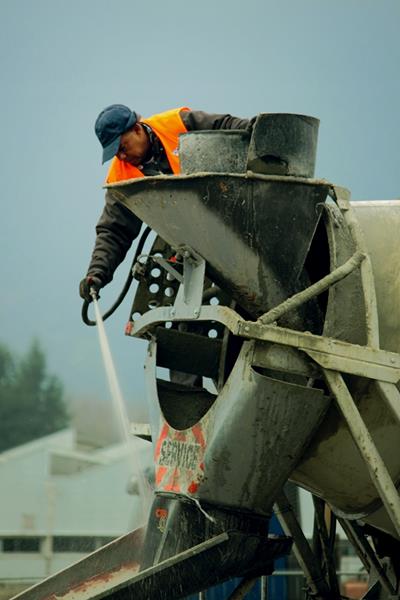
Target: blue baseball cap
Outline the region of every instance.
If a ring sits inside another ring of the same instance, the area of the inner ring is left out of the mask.
[[[105,108],[98,116],[95,123],[95,132],[103,148],[102,164],[112,158],[117,154],[120,144],[121,135],[135,125],[138,119],[136,113],[124,105],[114,104]]]

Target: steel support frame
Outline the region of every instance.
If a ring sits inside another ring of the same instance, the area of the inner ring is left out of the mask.
[[[303,571],[310,590],[315,600],[320,600],[335,599],[338,597],[333,595],[321,570],[311,547],[303,532],[290,503],[285,493],[282,489],[275,501],[274,511],[285,534],[293,538],[293,551],[299,565]]]
[[[378,451],[370,433],[362,418],[356,405],[340,373],[328,369],[324,369],[325,378],[339,409],[349,428],[352,437],[357,446],[364,461],[367,467],[371,478],[397,532],[400,537],[400,496],[384,463]]]
[[[338,521],[342,527],[360,559],[369,574],[369,581],[374,580],[378,581],[383,588],[384,588],[391,598],[399,598],[380,561],[376,554],[356,522],[345,519],[339,518]],[[368,591],[367,594],[364,598],[368,598]]]
[[[157,323],[173,320],[181,320],[218,321],[227,327],[233,334],[249,339],[257,339],[297,348],[305,353],[321,367],[326,380],[340,411],[348,426],[351,434],[369,471],[372,480],[376,487],[396,530],[400,536],[400,497],[388,471],[342,377],[342,372],[376,380],[383,398],[396,419],[400,421],[400,394],[395,386],[400,378],[400,355],[371,347],[352,344],[333,339],[256,322],[243,320],[232,308],[218,306],[201,306],[198,310],[195,302],[186,303],[180,300],[179,309],[163,307],[152,310],[141,317],[132,327],[130,335],[142,336]],[[196,281],[194,298],[199,299],[199,281]]]
[[[321,552],[318,556],[321,566],[321,570],[324,571],[323,567],[325,567],[325,574],[327,580],[333,597],[340,598],[339,584],[336,572],[336,563],[334,555],[334,550],[336,518],[330,509],[322,499],[313,495],[314,511],[314,525],[313,540],[318,543]],[[328,531],[326,520],[326,508],[330,514],[330,526]],[[314,547],[314,553],[317,554],[317,551]]]
[[[231,308],[224,306],[201,306],[198,315],[194,316],[193,306],[181,305],[180,310],[170,307],[164,307],[156,308],[146,313],[133,323],[129,330],[129,335],[133,337],[147,337],[156,325],[170,321],[215,321],[221,323],[235,335],[248,339],[252,339],[279,344],[296,348],[304,352],[322,367],[393,384],[400,380],[400,355],[395,353],[366,346],[361,346],[326,337],[293,330],[272,325],[264,325],[259,322],[247,321],[241,317]],[[392,400],[392,404],[396,404],[396,400]],[[393,390],[393,397],[397,396]],[[389,389],[384,385],[385,390]],[[400,418],[398,407],[397,412]]]

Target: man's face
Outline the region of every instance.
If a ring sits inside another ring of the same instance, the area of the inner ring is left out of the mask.
[[[137,167],[142,164],[150,148],[150,142],[145,130],[138,122],[132,129],[121,135],[121,139],[119,149],[116,156],[121,160]]]

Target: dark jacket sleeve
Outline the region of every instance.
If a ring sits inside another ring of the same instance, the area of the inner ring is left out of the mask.
[[[96,240],[87,274],[99,277],[104,285],[111,281],[115,270],[124,259],[131,246],[133,240],[138,236],[142,224],[141,220],[137,217],[122,204],[115,199],[110,191],[106,191],[105,206],[96,227]]]
[[[181,111],[180,115],[188,131],[221,129],[246,129],[251,128],[252,120],[240,118],[227,114],[219,114],[207,113],[203,111],[193,110]]]

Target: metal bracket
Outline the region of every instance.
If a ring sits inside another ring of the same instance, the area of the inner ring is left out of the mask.
[[[183,281],[178,291],[174,305],[170,312],[172,317],[179,315],[187,320],[196,319],[199,317],[201,306],[204,286],[205,270],[206,263],[204,259],[188,246],[178,248],[177,256],[183,257]]]
[[[385,360],[383,356],[384,351],[375,351],[375,359],[371,359],[373,355],[368,356],[364,353],[359,353],[359,347],[355,345],[352,357],[349,353],[338,353],[332,352],[330,353],[313,350],[309,348],[300,348],[319,365],[324,368],[351,374],[388,383],[396,383],[399,379],[400,372],[399,368],[393,368],[394,364],[386,365],[383,361]],[[369,349],[373,352],[375,350]]]
[[[192,320],[196,318],[200,321],[215,321],[221,323],[235,335],[248,339],[260,340],[297,348],[310,356],[321,367],[369,378],[393,384],[400,380],[400,358],[399,354],[365,346],[361,346],[326,337],[270,325],[263,325],[259,322],[245,321],[232,309],[225,306],[200,306],[198,316],[194,315],[191,308],[182,302],[172,308],[160,307],[146,313],[131,325],[129,335],[136,337],[146,336],[147,331],[159,323],[175,320],[179,321]]]
[[[176,249],[176,258],[183,262],[183,274],[178,271],[171,263],[163,257],[154,255],[149,257],[155,263],[181,284],[179,287],[173,307],[162,307],[148,311],[141,318],[134,322],[130,322],[126,332],[128,336],[132,334],[133,329],[135,329],[135,336],[143,335],[150,325],[173,320],[190,320],[197,319],[200,313],[203,296],[206,262],[201,256],[188,246],[181,246]],[[138,332],[137,322],[140,321],[140,335]]]
[[[329,195],[337,204],[342,211],[350,210],[350,199],[351,195],[350,190],[342,186],[332,185],[329,191]]]
[[[297,348],[310,356],[318,364],[323,367],[376,380],[385,381],[389,383],[397,383],[400,378],[400,355],[382,350],[340,341],[335,339],[269,325],[260,325],[256,323],[241,320],[237,322],[237,329],[236,334],[246,338],[263,340]]]
[[[183,282],[183,275],[182,275],[166,260],[162,257],[156,256],[154,256],[152,260],[165,270],[171,275],[178,281],[181,283]]]

